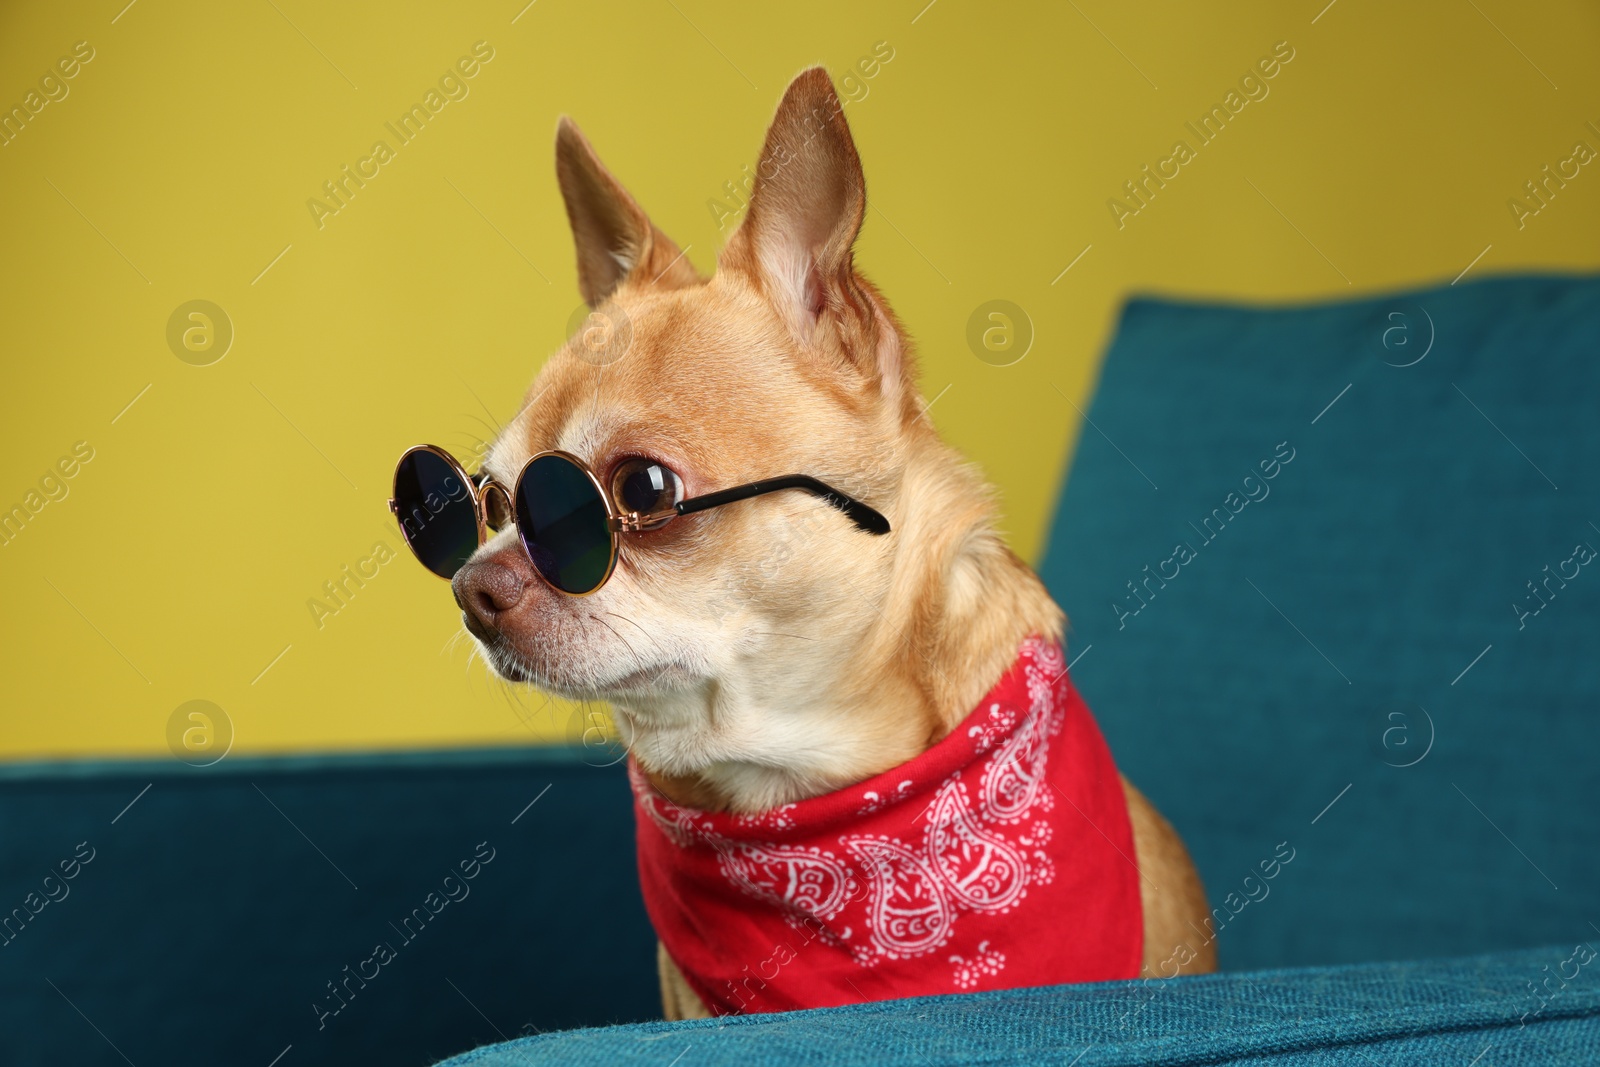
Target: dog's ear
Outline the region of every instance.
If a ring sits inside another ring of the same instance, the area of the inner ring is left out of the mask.
[[[813,67],[801,73],[789,85],[767,134],[751,192],[746,218],[723,252],[722,265],[751,274],[787,318],[804,333],[825,309],[830,293],[852,271],[851,250],[865,212],[864,174],[832,80],[822,67]]]
[[[788,87],[767,134],[745,218],[721,255],[718,266],[749,276],[785,318],[802,345],[818,340],[824,331],[833,331],[864,373],[879,380],[886,394],[898,394],[906,369],[898,327],[874,288],[855,273],[852,250],[866,211],[863,170],[839,98],[825,69],[816,66],[799,74]]]
[[[653,225],[641,207],[606,168],[574,122],[564,116],[559,120],[556,143],[556,171],[575,239],[580,293],[588,305],[595,308],[626,280],[639,279],[674,289],[698,283],[701,279],[676,244]]]

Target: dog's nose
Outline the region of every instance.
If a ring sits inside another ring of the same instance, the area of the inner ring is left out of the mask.
[[[488,640],[497,628],[497,620],[521,601],[528,584],[529,576],[496,555],[483,559],[472,559],[458,571],[452,581],[452,589],[468,630],[481,639]]]

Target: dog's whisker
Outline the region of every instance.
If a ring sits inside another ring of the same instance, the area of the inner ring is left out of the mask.
[[[625,622],[635,627],[655,644],[656,648],[661,651],[665,651],[660,644],[656,637],[635,621],[619,614],[607,610],[606,614]]]
[[[514,718],[521,723],[526,723],[526,718],[522,713],[520,701],[516,699],[516,694],[514,686],[502,676],[495,672],[490,672],[494,687],[506,703]]]
[[[480,416],[470,413],[463,413],[463,417],[479,423],[489,431],[489,439],[491,440],[500,433],[501,428],[490,421]]]
[[[596,616],[594,620],[603,626],[621,641],[628,650],[636,662],[639,658],[637,652],[627,640],[613,627],[608,623]]]

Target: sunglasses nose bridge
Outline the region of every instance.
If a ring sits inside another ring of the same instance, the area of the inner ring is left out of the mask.
[[[475,505],[487,528],[498,531],[513,522],[514,508],[511,492],[494,480],[486,478],[476,488],[474,494]],[[491,503],[491,494],[497,494],[500,505],[499,511]]]

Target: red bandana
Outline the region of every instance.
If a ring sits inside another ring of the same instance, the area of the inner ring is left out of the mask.
[[[909,762],[854,786],[746,817],[684,809],[657,792],[630,761],[643,898],[657,934],[695,992],[714,1014],[770,1012],[921,995],[1132,978],[1140,972],[1144,932],[1131,829],[1121,782],[1099,729],[1068,678],[1060,646],[1030,637],[1010,670],[951,734]]]

